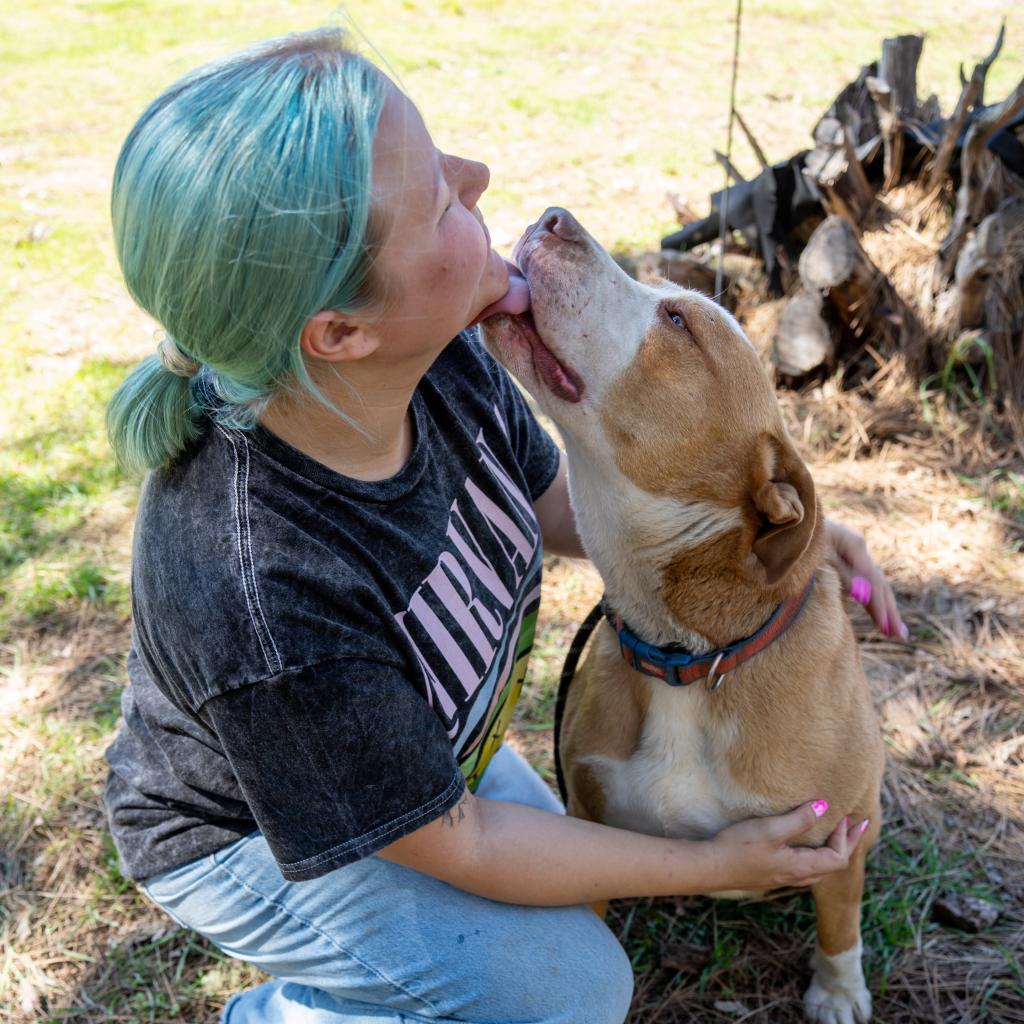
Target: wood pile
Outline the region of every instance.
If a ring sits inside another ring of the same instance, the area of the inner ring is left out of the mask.
[[[986,103],[985,80],[1005,41],[1002,28],[991,52],[967,77],[960,68],[961,92],[953,111],[944,117],[934,96],[920,99],[915,76],[923,45],[921,35],[884,39],[880,60],[862,69],[814,127],[814,147],[778,164],[769,164],[748,125],[738,120],[763,168],[757,178],[747,181],[723,154],[716,154],[734,183],[712,196],[711,216],[701,219],[675,196],[670,196],[682,227],[639,262],[638,277],[660,275],[713,295],[719,260],[724,283],[720,300],[738,313],[757,344],[759,339],[784,381],[797,384],[842,369],[846,382],[859,385],[896,360],[912,381],[969,379],[972,393],[993,402],[1020,446],[1024,435],[1024,80],[1000,102]],[[774,309],[770,327],[753,315],[763,305]]]

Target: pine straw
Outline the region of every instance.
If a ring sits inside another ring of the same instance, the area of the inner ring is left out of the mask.
[[[877,387],[845,393],[828,382],[807,393],[781,395],[793,433],[803,444],[827,512],[861,531],[893,581],[915,640],[909,647],[880,638],[859,609],[851,609],[889,750],[883,840],[871,856],[865,913],[866,964],[878,1019],[892,1024],[1024,1022],[1024,838],[1024,573],[1019,552],[1024,543],[1024,496],[1004,489],[1009,472],[1021,473],[1022,461],[939,403],[929,423],[893,370],[882,364]],[[17,637],[0,654],[0,769],[7,799],[0,838],[0,1021],[215,1021],[227,996],[262,979],[259,971],[222,958],[208,943],[176,927],[119,877],[102,818],[103,751],[113,732],[128,637],[126,622],[85,613],[75,621],[53,621]],[[805,894],[781,894],[766,902],[738,904],[701,899],[620,901],[608,918],[634,960],[637,986],[632,1022],[798,1022],[813,935],[810,902]],[[562,658],[577,624],[600,594],[600,580],[590,566],[549,558],[531,676],[509,740],[550,776],[550,734],[554,690]],[[999,905],[1000,920],[981,935],[970,935],[933,922],[930,910],[938,897],[968,891]]]

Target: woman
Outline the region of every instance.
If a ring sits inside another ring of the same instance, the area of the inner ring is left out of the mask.
[[[199,70],[170,88],[147,109],[125,142],[115,173],[112,212],[119,258],[131,293],[168,334],[111,399],[109,433],[122,464],[149,473],[140,498],[132,564],[133,634],[122,726],[110,750],[106,804],[123,871],[175,920],[276,978],[230,1000],[225,1021],[623,1021],[632,987],[629,961],[605,925],[582,904],[606,898],[804,884],[845,865],[860,825],[837,829],[823,850],[789,848],[815,819],[811,802],[784,816],[740,823],[706,843],[654,838],[568,818],[542,781],[501,739],[522,683],[537,608],[542,550],[582,557],[567,494],[564,458],[466,326],[496,311],[522,312],[529,304],[524,284],[492,249],[477,203],[489,180],[485,165],[438,152],[413,104],[332,31],[278,40]],[[874,580],[873,613],[901,627],[891,592],[856,535],[830,527],[837,562]]]

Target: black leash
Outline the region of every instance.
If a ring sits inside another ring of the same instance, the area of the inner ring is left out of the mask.
[[[580,657],[598,623],[603,617],[603,599],[591,611],[580,626],[568,650],[561,675],[556,701],[554,732],[554,755],[557,783],[563,805],[567,805],[567,792],[560,755],[560,738],[564,711],[570,685],[575,675]]]

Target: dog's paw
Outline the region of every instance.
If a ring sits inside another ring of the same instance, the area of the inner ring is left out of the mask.
[[[814,973],[811,984],[804,996],[804,1008],[806,1017],[816,1024],[866,1024],[871,1018],[871,996],[864,982],[861,961],[861,946],[859,942],[854,948],[830,957],[817,948],[812,958]]]
[[[804,997],[804,1008],[807,1019],[815,1024],[867,1024],[871,1017],[871,995],[864,986],[855,991],[845,991],[823,988],[815,976]]]

